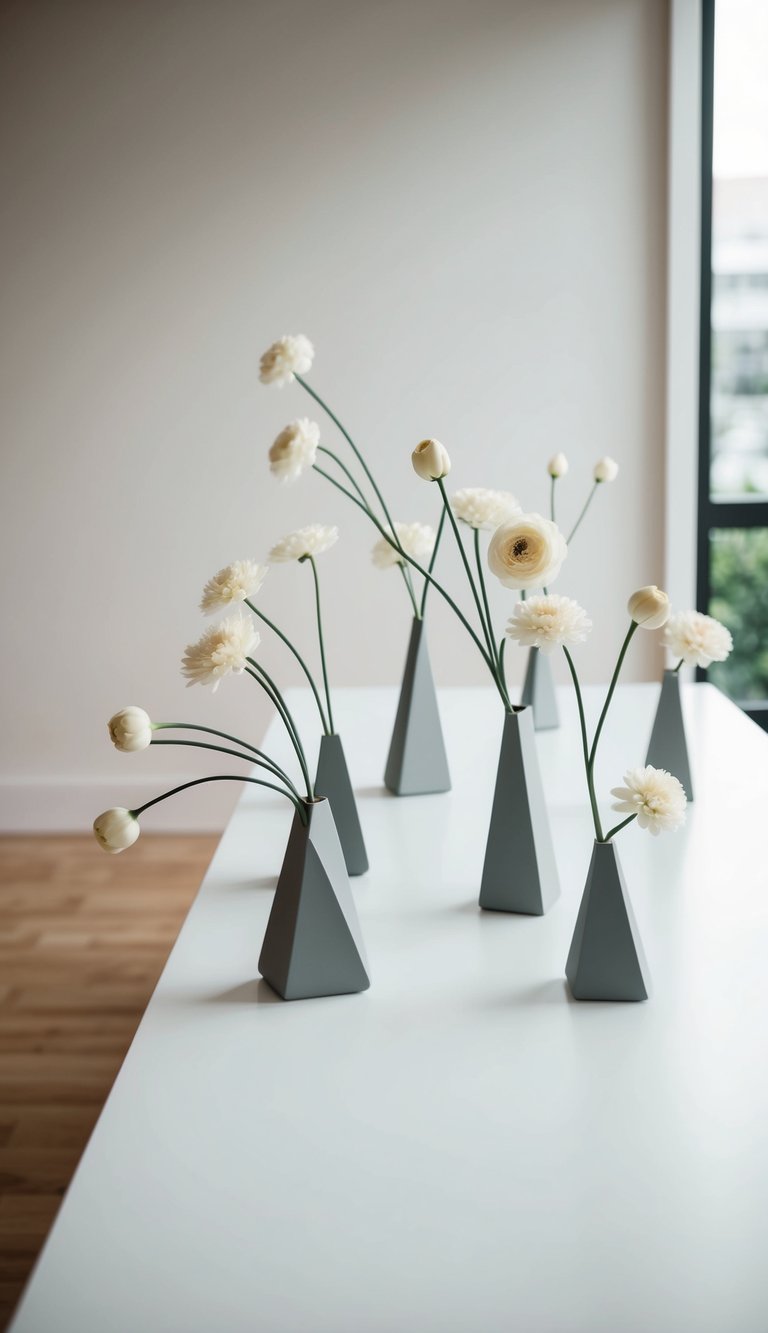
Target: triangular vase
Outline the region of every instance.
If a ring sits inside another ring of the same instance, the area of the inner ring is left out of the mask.
[[[522,705],[532,709],[534,730],[554,729],[561,726],[550,661],[546,654],[542,654],[538,648],[532,647],[529,652],[521,699]]]
[[[693,801],[693,788],[682,707],[680,676],[674,670],[668,669],[664,671],[660,694],[645,763],[666,770],[679,779],[689,801]]]
[[[633,1002],[646,1000],[650,992],[650,977],[616,849],[611,841],[606,843],[595,842],[592,856],[565,970],[571,992],[576,999]]]
[[[559,897],[559,881],[539,766],[531,710],[526,708],[505,715],[492,811],[482,876],[479,904],[483,909],[542,916]]]
[[[360,876],[368,870],[369,864],[354,793],[349,774],[341,738],[338,734],[322,735],[315,781],[315,792],[318,797],[326,797],[330,802],[345,861],[347,871],[350,876]]]
[[[414,617],[394,727],[384,775],[385,786],[395,795],[402,796],[443,793],[452,788],[428,649],[425,622]]]
[[[260,974],[280,996],[287,1000],[360,992],[369,987],[368,966],[360,926],[330,805],[326,799],[307,804],[308,825],[295,813],[258,964]]]

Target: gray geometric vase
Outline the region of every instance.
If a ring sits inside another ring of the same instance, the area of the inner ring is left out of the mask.
[[[650,980],[641,942],[615,847],[612,841],[607,843],[595,842],[592,857],[565,970],[570,989],[575,999],[634,1002],[647,999],[650,992]]]
[[[391,743],[385,769],[384,782],[389,791],[398,796],[407,796],[447,792],[452,788],[428,649],[425,622],[414,617]]]
[[[479,904],[483,909],[541,916],[549,909],[559,896],[559,881],[538,761],[531,708],[526,708],[519,711],[505,714],[504,725],[490,825],[482,876]]]
[[[693,788],[682,708],[680,676],[673,670],[665,669],[663,677],[661,690],[645,763],[666,770],[679,779],[684,788],[689,801],[693,801]]]
[[[258,964],[260,974],[280,996],[287,1000],[361,992],[370,986],[365,948],[340,845],[329,801],[320,800],[305,806],[310,819],[306,827],[295,813]]]
[[[542,654],[538,648],[532,647],[529,651],[528,660],[521,699],[521,704],[532,708],[534,730],[554,729],[560,727],[560,721],[550,662],[548,655]]]
[[[359,876],[368,870],[369,864],[354,794],[340,735],[322,735],[315,781],[315,792],[318,797],[325,797],[330,801],[336,826],[343,852],[347,871],[350,876]]]

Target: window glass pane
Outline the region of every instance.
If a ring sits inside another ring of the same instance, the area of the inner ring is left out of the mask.
[[[713,496],[768,495],[768,76],[768,0],[720,0],[716,7],[713,146],[711,457],[710,489]]]
[[[716,529],[711,532],[711,588],[709,612],[729,628],[734,638],[734,650],[726,662],[712,664],[707,677],[737,701],[756,701],[768,699],[768,528]]]

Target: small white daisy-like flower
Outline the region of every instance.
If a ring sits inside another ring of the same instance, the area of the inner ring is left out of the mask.
[[[280,387],[292,381],[295,374],[305,374],[311,367],[314,357],[314,348],[307,336],[300,335],[284,335],[269,347],[260,360],[260,379],[262,383],[276,385]]]
[[[509,638],[517,641],[521,646],[538,648],[545,653],[550,653],[562,646],[570,647],[585,641],[592,627],[592,623],[583,608],[573,599],[561,595],[552,594],[532,597],[517,604],[508,623],[506,632]]]
[[[206,630],[197,643],[187,646],[182,662],[182,674],[187,678],[188,684],[212,684],[214,693],[224,676],[231,673],[240,674],[245,670],[248,656],[252,654],[260,641],[260,637],[249,616],[238,614],[227,618]]]
[[[503,523],[521,513],[522,509],[516,497],[509,492],[485,488],[465,488],[458,491],[451,499],[451,506],[456,517],[474,529],[493,530]]]
[[[436,539],[436,533],[431,526],[419,523],[404,523],[395,521],[394,526],[394,533],[404,552],[415,560],[427,558],[431,555]],[[385,569],[406,564],[405,557],[382,536],[372,547],[372,561],[378,568]]]
[[[665,770],[647,766],[630,769],[624,776],[625,787],[613,788],[611,794],[619,799],[613,803],[612,809],[627,815],[636,814],[639,826],[655,835],[662,831],[675,831],[684,824],[687,800],[683,786],[678,779]]]
[[[206,583],[199,608],[206,614],[230,607],[234,603],[241,602],[256,595],[260,589],[268,571],[266,567],[250,560],[236,561],[220,570]]]
[[[716,619],[698,611],[690,610],[677,613],[670,617],[665,627],[663,641],[677,660],[682,660],[685,664],[706,668],[712,663],[726,660],[733,648],[733,639],[728,629]]]
[[[285,482],[293,482],[314,465],[320,438],[320,428],[315,422],[307,418],[300,418],[287,425],[277,436],[269,450],[269,460],[272,473]]]
[[[337,527],[313,524],[293,532],[282,539],[270,550],[269,559],[272,563],[287,562],[321,554],[328,550],[338,541],[339,533]]]

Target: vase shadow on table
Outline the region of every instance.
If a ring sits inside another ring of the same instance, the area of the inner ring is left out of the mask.
[[[209,997],[215,1003],[243,1004],[241,1005],[283,1004],[282,999],[269,985],[263,978],[258,977]]]
[[[497,1010],[521,1007],[574,1005],[578,1003],[573,997],[564,978],[554,977],[547,980],[518,988],[500,990],[492,996],[485,996],[478,1007]]]

